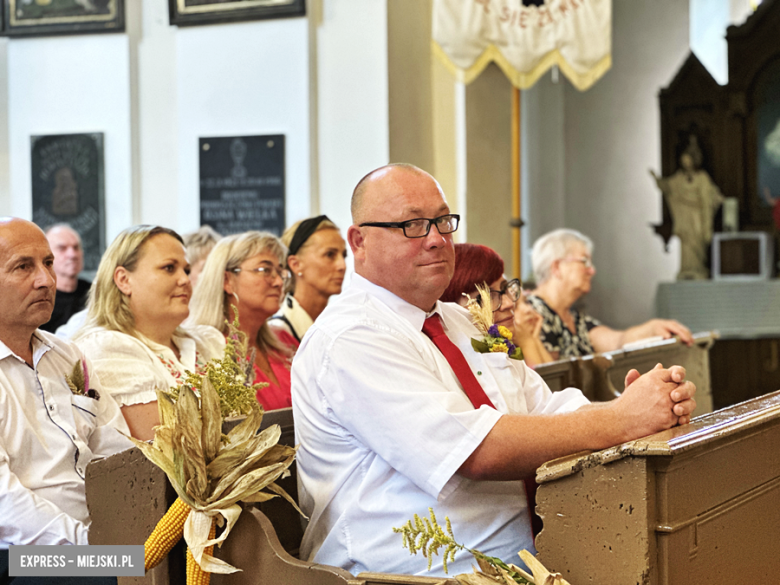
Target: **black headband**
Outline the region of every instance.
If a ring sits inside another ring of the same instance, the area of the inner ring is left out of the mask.
[[[320,223],[324,220],[328,220],[327,215],[322,215],[311,218],[302,221],[296,230],[289,247],[288,256],[296,254],[303,245],[311,236],[316,230]]]

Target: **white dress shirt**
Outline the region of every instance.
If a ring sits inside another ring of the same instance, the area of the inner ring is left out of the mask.
[[[356,574],[364,570],[426,575],[427,559],[409,556],[393,527],[400,527],[416,513],[426,517],[431,506],[442,524],[449,515],[456,539],[467,546],[513,562],[522,548],[534,549],[523,482],[472,481],[455,473],[504,413],[547,414],[572,411],[588,403],[579,390],[569,389],[553,394],[536,372],[503,353],[481,354],[471,348],[470,338],[480,336],[467,311],[454,303],[436,303],[447,337],[459,348],[496,409],[485,406],[475,410],[443,355],[421,330],[427,313],[355,274],[350,288],[326,308],[311,328],[294,358],[292,370],[292,399],[296,434],[300,505],[310,519],[301,547],[301,558],[342,567]],[[450,564],[450,574],[470,572],[473,559],[466,552]],[[433,573],[443,574],[440,559],[434,559]]]
[[[7,549],[9,545],[42,544],[88,544],[87,533],[89,518],[85,497],[84,474],[88,463],[94,458],[107,456],[133,446],[116,430],[129,431],[117,405],[110,395],[104,392],[90,365],[75,345],[38,329],[32,339],[34,369],[0,341],[0,473],[0,549]],[[76,363],[85,365],[89,374],[89,388],[97,391],[99,399],[74,394],[66,384],[65,375],[70,375]]]
[[[184,382],[186,370],[199,373],[210,359],[222,357],[225,345],[224,335],[215,328],[203,325],[184,328],[188,336],[174,336],[173,341],[180,353],[179,359],[171,348],[158,344],[147,338],[143,339],[119,332],[99,327],[90,328],[77,336],[75,342],[93,363],[105,390],[110,392],[120,406],[149,403],[157,400],[156,389],[168,389]]]

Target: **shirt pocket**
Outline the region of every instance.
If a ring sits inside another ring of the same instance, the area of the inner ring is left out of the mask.
[[[487,367],[493,370],[501,370],[509,367],[509,357],[507,353],[503,352],[491,352],[481,354],[483,360]]]
[[[74,420],[78,434],[85,440],[88,440],[97,425],[98,411],[98,404],[96,400],[89,397],[74,394],[71,398]]]

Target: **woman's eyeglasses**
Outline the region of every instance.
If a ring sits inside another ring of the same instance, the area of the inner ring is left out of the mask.
[[[586,269],[594,268],[593,262],[591,258],[586,256],[587,257],[573,258],[574,257],[569,258],[565,258],[560,261],[564,262],[579,262],[583,264]]]
[[[502,296],[507,295],[513,303],[518,301],[523,295],[521,282],[517,279],[513,279],[505,283],[505,284],[500,291],[490,289],[491,309],[494,312],[500,309],[502,302]],[[482,305],[482,301],[481,296],[477,296],[477,301],[481,307]]]
[[[233,273],[238,273],[242,271],[252,273],[263,276],[268,283],[273,283],[277,275],[285,284],[291,277],[290,271],[284,268],[275,268],[267,266],[261,266],[254,268],[237,268],[232,270]]]

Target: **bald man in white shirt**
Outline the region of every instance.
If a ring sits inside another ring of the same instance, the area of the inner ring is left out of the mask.
[[[12,545],[45,544],[88,544],[89,517],[85,499],[84,480],[86,465],[94,458],[109,455],[132,446],[117,430],[130,434],[119,409],[108,393],[103,393],[89,363],[75,346],[37,328],[49,320],[53,308],[56,282],[53,266],[53,256],[43,232],[34,223],[16,218],[0,218],[0,422],[0,552]],[[84,383],[71,389],[64,378],[78,368],[84,375]]]
[[[504,353],[476,353],[470,339],[481,337],[466,311],[457,305],[437,301],[452,277],[455,259],[452,235],[460,219],[451,213],[444,194],[434,178],[412,165],[390,165],[369,173],[356,187],[352,202],[353,225],[347,230],[357,272],[349,288],[325,309],[304,338],[292,366],[292,400],[297,444],[300,505],[310,519],[301,547],[301,558],[339,566],[352,572],[371,571],[426,574],[427,559],[409,556],[392,530],[432,506],[440,518],[450,517],[456,538],[467,546],[512,562],[521,548],[534,549],[523,483],[544,461],[583,450],[598,450],[687,422],[695,406],[693,385],[685,381],[683,368],[657,368],[640,377],[637,371],[630,372],[623,395],[606,405],[591,405],[576,388],[553,393],[533,370]],[[467,362],[457,371],[424,331],[431,319],[440,323],[446,337]],[[450,566],[450,573],[470,572],[472,558],[461,554]],[[485,401],[472,398],[474,385],[485,393]],[[441,560],[434,559],[433,573],[443,574]]]

